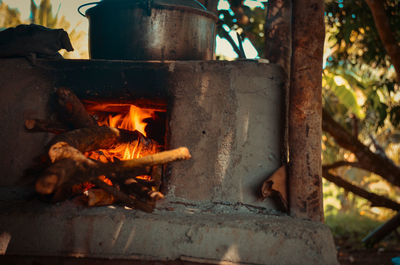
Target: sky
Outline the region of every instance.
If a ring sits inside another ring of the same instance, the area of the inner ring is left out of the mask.
[[[96,0],[52,0],[53,12],[57,12],[58,10],[60,16],[65,16],[66,20],[70,23],[72,28],[76,28],[83,31],[88,32],[88,21],[77,12],[78,7],[83,4],[92,2],[96,2]],[[24,20],[28,20],[30,15],[30,0],[3,0],[9,7],[18,9],[21,14],[21,18]],[[237,58],[237,54],[233,50],[228,41],[217,36],[216,43],[216,54],[232,59]],[[243,42],[244,50],[247,58],[258,58],[258,53],[247,37]],[[257,1],[253,0],[247,0],[243,3],[251,7],[257,7],[255,6],[263,7],[261,0]],[[218,7],[220,9],[229,9],[229,4],[227,0],[220,0]],[[237,43],[236,31],[231,31],[230,34],[235,42]],[[40,0],[34,0],[36,4],[40,4]]]

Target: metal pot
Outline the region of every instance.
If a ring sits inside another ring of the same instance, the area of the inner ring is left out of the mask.
[[[120,59],[143,60],[210,60],[214,58],[216,26],[217,17],[213,13],[209,12],[197,0],[104,0],[97,3],[90,3],[97,5],[85,11],[86,16],[89,20],[89,47],[90,57],[94,59]],[[79,9],[91,4],[84,4],[77,10],[82,14]]]

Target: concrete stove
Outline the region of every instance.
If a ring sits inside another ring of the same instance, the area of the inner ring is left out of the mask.
[[[283,76],[278,66],[254,61],[192,61],[148,62],[81,60],[39,61],[34,67],[23,59],[2,60],[0,71],[2,76],[0,97],[2,156],[0,162],[2,194],[0,204],[0,251],[8,255],[73,256],[96,258],[111,258],[160,261],[173,260],[220,264],[224,262],[254,264],[337,264],[332,237],[327,227],[322,224],[293,218],[279,211],[272,200],[259,201],[257,194],[263,181],[281,166],[283,154]],[[165,107],[167,111],[167,149],[186,145],[192,153],[192,160],[169,165],[164,175],[166,199],[158,205],[154,213],[148,214],[118,207],[82,208],[70,202],[51,205],[33,199],[29,188],[21,188],[23,172],[51,138],[47,133],[27,133],[23,127],[24,120],[30,118],[48,118],[55,86],[68,86],[82,99],[115,102],[128,102],[140,105]]]

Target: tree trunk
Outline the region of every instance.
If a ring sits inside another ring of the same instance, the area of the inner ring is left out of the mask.
[[[381,40],[387,52],[391,59],[391,61],[396,71],[397,75],[397,80],[400,80],[400,47],[393,34],[393,30],[390,27],[389,21],[384,8],[384,1],[380,0],[365,0],[369,7],[372,13],[375,24],[376,27]]]
[[[291,77],[289,97],[289,203],[291,215],[298,218],[304,218],[319,221],[323,220],[321,175],[322,177],[321,158],[321,135],[322,101],[321,93],[323,48],[325,32],[324,25],[324,0],[293,0],[293,45],[292,52]]]

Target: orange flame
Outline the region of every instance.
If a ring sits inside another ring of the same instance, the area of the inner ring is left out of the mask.
[[[99,121],[98,122],[99,125],[106,125],[115,128],[123,129],[133,131],[137,130],[145,136],[147,136],[145,130],[147,123],[142,121],[145,119],[150,118],[154,115],[154,110],[148,109],[142,109],[133,105],[129,105],[129,112],[126,114],[118,114],[114,116],[109,115],[107,120]]]
[[[100,125],[105,125],[110,127],[132,131],[138,131],[145,136],[147,136],[145,129],[148,124],[143,120],[154,117],[156,109],[148,109],[140,108],[134,105],[128,104],[101,104],[97,103],[92,105],[87,106],[88,111],[95,114],[100,112],[113,113],[99,118],[98,123]],[[140,138],[138,140],[128,143],[119,144],[112,149],[108,149],[106,150],[102,149],[95,152],[91,152],[88,154],[90,158],[104,162],[113,162],[115,158],[122,160],[127,160],[137,158],[158,152],[158,146],[152,142],[146,141]]]

